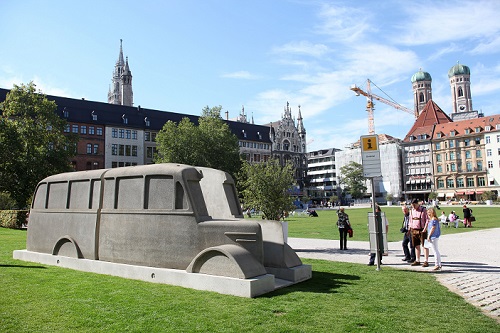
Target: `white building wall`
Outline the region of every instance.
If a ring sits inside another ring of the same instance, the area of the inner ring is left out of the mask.
[[[111,168],[115,166],[113,162],[116,162],[117,166],[144,165],[144,131],[140,129],[112,126],[107,126],[105,132],[105,168]],[[126,156],[126,147],[131,146],[131,152],[130,156]],[[137,152],[137,156],[132,156],[132,147],[136,146]],[[123,155],[120,155],[120,145],[123,145],[124,149]],[[113,152],[113,145],[116,145],[118,150],[115,155]],[[113,136],[114,131],[115,129],[118,133],[117,137]],[[130,132],[130,138],[126,137],[129,130]],[[123,137],[122,137],[121,132],[123,130]]]
[[[500,132],[496,131],[497,132],[489,132],[485,134],[485,151],[487,174],[487,182],[488,190],[500,190]]]

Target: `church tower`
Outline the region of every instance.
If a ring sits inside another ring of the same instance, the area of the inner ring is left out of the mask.
[[[114,69],[112,80],[112,84],[109,89],[108,94],[108,103],[112,104],[116,104],[129,106],[133,106],[132,76],[129,66],[128,61],[128,57],[124,61],[122,46],[122,39],[120,39],[120,49],[119,56]]]
[[[418,115],[420,115],[425,106],[429,100],[432,100],[432,89],[431,85],[432,81],[431,75],[427,72],[421,70],[414,74],[411,79],[413,91],[414,99],[414,111],[418,111]]]
[[[452,97],[452,110],[453,114],[457,113],[473,111],[472,104],[470,85],[470,71],[469,67],[458,63],[449,69],[448,75],[450,82]]]

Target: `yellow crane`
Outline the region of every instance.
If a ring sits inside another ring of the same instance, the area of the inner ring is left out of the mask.
[[[368,124],[369,134],[375,134],[374,125],[374,115],[373,113],[374,109],[374,105],[373,101],[374,99],[378,101],[382,102],[395,108],[414,115],[418,119],[418,111],[412,110],[401,105],[395,102],[382,97],[372,93],[371,90],[371,85],[373,82],[369,79],[367,79],[367,91],[365,91],[359,87],[354,84],[349,89],[355,92],[356,96],[362,95],[367,98],[367,103],[366,110],[368,113]]]

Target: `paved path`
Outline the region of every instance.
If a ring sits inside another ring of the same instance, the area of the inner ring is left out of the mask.
[[[442,258],[443,271],[433,272],[434,260],[431,249],[428,269],[420,266],[414,267],[402,261],[404,256],[400,242],[392,242],[388,243],[389,255],[383,257],[381,270],[386,266],[435,274],[438,281],[452,291],[462,296],[465,300],[478,307],[485,313],[500,322],[500,228],[440,236],[439,246]],[[348,251],[339,250],[339,240],[330,240],[295,238],[289,238],[288,243],[297,253],[300,257],[326,260],[367,264],[369,260],[369,242],[348,241]]]

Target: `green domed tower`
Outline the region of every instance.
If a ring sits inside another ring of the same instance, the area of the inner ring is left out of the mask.
[[[470,85],[470,70],[468,66],[462,64],[458,63],[449,69],[448,75],[450,82],[452,97],[453,105],[452,103],[453,113],[473,111],[472,104]]]
[[[431,76],[428,72],[424,72],[421,69],[411,77],[414,99],[414,108],[416,111],[417,109],[419,116],[428,101],[432,99],[432,89],[431,84],[432,80]]]

